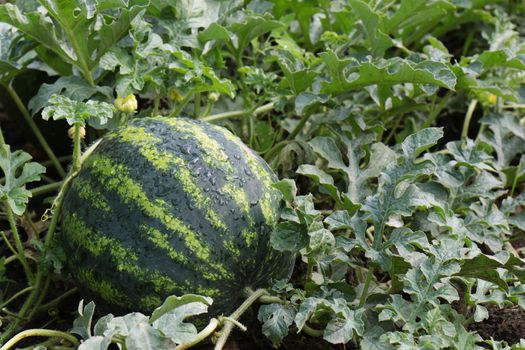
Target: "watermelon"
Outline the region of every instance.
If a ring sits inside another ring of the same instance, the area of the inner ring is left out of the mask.
[[[277,178],[267,164],[238,138],[224,128],[197,120],[155,117],[135,119],[123,127],[107,134],[85,161],[64,197],[59,240],[67,254],[67,266],[87,300],[92,300],[111,312],[137,311],[150,312],[169,295],[200,294],[214,298],[211,314],[229,313],[242,302],[244,287],[269,287],[270,281],[289,277],[294,263],[294,255],[271,250],[269,235],[279,219],[282,203],[280,194],[272,185]]]

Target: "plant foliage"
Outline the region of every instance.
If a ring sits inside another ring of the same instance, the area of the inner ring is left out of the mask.
[[[256,312],[260,331],[273,346],[300,341],[334,344],[363,349],[524,349],[524,340],[493,338],[480,330],[499,309],[525,308],[525,272],[521,244],[524,230],[525,124],[520,111],[524,108],[525,39],[520,25],[525,9],[518,1],[397,0],[393,1],[352,0],[152,1],[27,0],[0,5],[0,83],[16,101],[16,87],[28,73],[45,72],[49,78],[27,104],[17,103],[23,113],[76,125],[75,150],[80,150],[80,126],[87,126],[88,141],[131,119],[155,115],[190,117],[226,126],[266,160],[282,179],[276,184],[287,205],[270,241],[274,249],[297,253],[296,271],[290,281],[275,281]],[[38,328],[44,323],[36,316],[64,300],[48,287],[69,285],[66,271],[51,271],[49,261],[60,267],[60,253],[53,243],[62,192],[55,197],[48,230],[26,209],[30,194],[59,188],[63,180],[50,171],[51,186],[26,189],[28,183],[39,180],[44,168],[21,151],[13,151],[3,140],[0,149],[0,195],[4,211],[16,214],[0,252],[0,281],[7,286],[0,295],[2,333],[0,344],[28,325]],[[207,329],[187,321],[202,319],[211,300],[203,295],[172,296],[150,316],[134,313],[123,316],[104,315],[93,327],[94,304],[80,305],[76,321],[61,335],[79,335],[82,349],[108,349],[112,342],[125,349],[163,349],[198,342]],[[138,113],[116,111],[112,103],[131,94],[138,96]],[[14,281],[16,264],[22,264],[28,281]],[[224,329],[233,321],[221,318],[218,323]],[[73,164],[79,165],[79,154],[75,151]]]

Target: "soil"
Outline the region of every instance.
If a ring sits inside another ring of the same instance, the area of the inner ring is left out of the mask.
[[[496,340],[504,340],[511,344],[519,343],[520,339],[525,339],[525,310],[515,304],[514,306],[503,308],[491,307],[489,310],[490,317],[485,321],[471,325],[469,330],[476,330],[485,339],[493,338]]]

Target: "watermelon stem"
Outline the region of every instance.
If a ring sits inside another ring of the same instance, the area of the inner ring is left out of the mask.
[[[20,239],[19,233],[16,224],[14,215],[9,204],[6,199],[4,202],[5,213],[6,212],[9,224],[11,229],[11,233],[15,243],[16,250],[13,250],[13,253],[17,256],[20,261],[22,265],[28,281],[30,285],[34,282],[34,276],[32,271],[29,265],[25,255],[24,248]],[[5,235],[3,239],[7,242]]]
[[[260,297],[258,301],[263,304],[271,304],[276,303],[281,304],[285,304],[288,302],[276,296],[264,295]]]
[[[199,93],[195,93],[194,98],[194,107],[193,118],[197,120],[200,114],[201,100],[201,94]]]
[[[324,333],[322,330],[320,330],[312,328],[306,324],[304,324],[302,328],[302,330],[304,333],[313,337],[322,337]]]
[[[160,96],[158,91],[155,91],[154,96],[154,101],[153,116],[157,116],[159,112],[160,100]]]
[[[50,277],[44,264],[38,264],[34,287],[29,296],[25,301],[18,313],[18,318],[8,326],[6,330],[0,335],[0,344],[7,339],[24,323],[36,313],[46,295],[50,281]],[[44,240],[44,251],[49,247],[57,225],[59,216],[64,198],[72,180],[78,173],[78,171],[71,171],[65,180],[61,189],[52,205],[52,215],[50,224],[48,228],[46,236]],[[101,141],[97,141],[86,150],[79,159],[81,165],[86,158],[91,154]],[[29,317],[26,315],[29,311]]]
[[[307,269],[306,276],[306,281],[310,281],[312,278],[313,273],[313,269],[315,261],[311,261],[314,259],[308,259]]]
[[[19,333],[2,346],[0,350],[7,350],[13,347],[17,343],[25,338],[32,337],[57,337],[65,339],[71,343],[76,346],[80,345],[80,344],[76,337],[68,333],[60,331],[44,329],[29,329],[23,331]]]
[[[219,318],[221,322],[223,322],[227,321],[232,323],[236,326],[242,331],[245,332],[247,331],[247,327],[240,322],[236,320],[229,317],[223,316]]]
[[[374,272],[374,268],[372,265],[368,270],[365,281],[361,296],[360,295],[359,307],[363,307],[365,305],[367,297],[368,297],[368,291]]]
[[[20,98],[18,94],[10,83],[3,85],[16,105],[20,111],[23,117],[29,126],[46,154],[48,156],[60,177],[65,177],[66,173],[60,162],[51,148],[45,138],[42,134],[39,128],[31,116],[25,105]],[[4,143],[3,137],[0,138],[0,143]]]
[[[211,111],[213,107],[214,103],[209,101],[209,98],[208,100],[205,107],[204,112],[197,118],[200,119],[207,117]]]
[[[214,350],[222,350],[227,340],[235,325],[234,321],[237,321],[251,306],[254,303],[261,297],[269,294],[266,289],[258,289],[254,291],[249,288],[246,288],[245,291],[249,296],[229,317],[224,317],[224,326],[214,348]]]
[[[172,111],[168,116],[170,118],[176,117],[184,108],[189,102],[194,95],[193,93],[188,93],[179,104],[179,106]]]
[[[190,342],[181,344],[176,347],[175,350],[184,350],[189,348],[197,344],[210,336],[216,329],[220,324],[219,320],[215,318],[212,318],[207,326],[197,334],[195,338],[191,341]]]
[[[81,147],[81,138],[80,131],[81,125],[77,122],[74,126],[74,140],[73,159],[72,172],[74,173],[80,170]]]
[[[47,311],[52,308],[57,306],[58,305],[64,300],[68,298],[78,292],[78,289],[79,288],[75,287],[54,299],[43,305],[39,306],[37,310],[36,309],[37,314],[39,312]]]
[[[275,102],[271,102],[254,109],[255,110],[250,109],[234,111],[221,113],[208,116],[202,118],[202,120],[209,122],[213,122],[235,117],[239,117],[247,115],[254,115],[261,114],[273,110],[275,106]]]
[[[45,194],[51,192],[52,192],[61,187],[63,183],[62,181],[52,183],[48,184],[37,187],[30,190],[32,195],[32,197],[34,197]]]

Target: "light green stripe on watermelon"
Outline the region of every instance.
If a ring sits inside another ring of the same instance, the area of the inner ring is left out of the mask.
[[[226,241],[225,244],[226,249],[229,251],[231,255],[237,258],[240,256],[240,251],[239,249],[233,241]]]
[[[230,161],[228,155],[223,151],[223,146],[204,131],[201,126],[182,118],[173,119],[169,118],[164,118],[163,122],[170,126],[171,129],[184,135],[188,135],[194,142],[198,143],[200,149],[203,150],[202,157],[206,163],[212,166],[213,168],[221,170],[230,175],[234,174],[235,170]]]
[[[133,305],[129,300],[128,296],[124,292],[119,290],[109,282],[101,279],[93,274],[92,270],[85,269],[81,268],[81,269],[75,271],[75,275],[77,279],[87,286],[88,289],[97,294],[101,297],[106,300],[111,300],[117,305],[123,307],[129,307]]]
[[[76,192],[81,199],[89,201],[93,206],[95,208],[101,210],[105,212],[110,212],[111,208],[109,204],[102,194],[98,191],[94,190],[92,185],[90,181],[85,179],[77,178],[73,183],[72,187],[72,191]]]
[[[195,182],[193,177],[188,169],[188,162],[181,158],[176,157],[171,153],[157,149],[156,146],[162,145],[162,140],[152,134],[148,133],[141,127],[128,126],[120,132],[120,137],[122,141],[132,144],[138,148],[140,154],[145,158],[158,170],[167,171],[176,166],[178,171],[173,172],[173,175],[183,187],[183,191],[190,196],[196,207],[204,213],[207,220],[217,229],[226,232],[228,229],[227,225],[222,221],[219,215],[211,207],[211,200]]]
[[[248,247],[252,247],[252,245],[257,237],[258,236],[257,232],[251,231],[246,228],[244,228],[241,233],[242,237],[244,238],[246,243]]]
[[[244,143],[230,132],[214,125],[212,127],[223,134],[225,138],[237,145],[242,153],[253,176],[263,183],[265,188],[272,189],[274,181],[268,172],[262,172],[260,161]],[[278,218],[277,211],[275,210],[274,205],[275,201],[270,192],[271,191],[265,191],[262,195],[262,197],[259,202],[264,218],[269,225],[276,225]]]
[[[111,252],[116,264],[121,265],[129,261],[138,261],[138,255],[131,250],[121,246],[117,240],[96,233],[81,220],[76,213],[63,215],[62,221],[63,225],[67,227],[69,232],[68,239],[84,247],[95,256],[99,256],[106,253]]]
[[[152,227],[149,227],[145,225],[142,225],[138,228],[145,233],[144,234],[147,238],[151,242],[157,247],[165,251],[170,258],[175,262],[181,265],[185,266],[189,266],[189,260],[187,256],[181,252],[174,249],[170,244],[168,235]],[[198,272],[207,280],[211,281],[215,281],[219,280],[220,276],[216,273],[210,270],[207,266],[200,264],[196,264],[190,267]]]
[[[222,186],[221,190],[224,195],[229,196],[238,207],[245,213],[245,217],[247,218],[248,224],[252,224],[253,220],[250,214],[251,208],[248,195],[245,191],[240,190],[238,186],[234,183],[228,181]]]
[[[148,269],[141,269],[138,262],[139,258],[139,254],[130,248],[122,246],[119,241],[102,235],[88,227],[75,213],[64,216],[63,220],[63,224],[68,226],[70,234],[69,238],[75,243],[86,248],[93,256],[99,256],[102,254],[109,254],[112,261],[115,265],[116,270],[127,273],[138,280],[147,281],[153,284],[155,291],[160,292],[172,291],[179,287],[176,282],[169,277],[157,271]]]
[[[189,261],[186,255],[181,252],[174,249],[171,245],[168,239],[168,235],[152,227],[149,227],[145,225],[141,225],[139,228],[143,233],[144,231],[144,236],[157,247],[165,251],[170,258],[174,261],[182,265],[186,265]]]
[[[196,233],[190,229],[179,219],[172,215],[173,211],[165,201],[158,199],[151,201],[144,192],[140,184],[139,184],[129,177],[129,173],[125,166],[117,163],[106,157],[99,155],[92,155],[90,159],[90,164],[87,165],[91,172],[97,175],[100,182],[107,188],[117,192],[126,205],[136,205],[151,217],[157,219],[168,229],[178,233],[188,250],[192,252],[204,265],[209,265],[211,253],[209,247],[201,243],[198,238]],[[233,279],[233,275],[221,264],[213,261],[212,268],[219,272],[224,279]]]
[[[228,176],[232,176],[236,173],[228,156],[219,142],[202,130],[202,127],[194,123],[184,119],[174,119],[166,118],[162,121],[170,126],[173,130],[182,134],[188,134],[192,141],[198,144],[199,148],[203,151],[201,155],[207,165],[217,170],[223,171]],[[249,203],[248,194],[240,188],[231,182],[227,181],[221,189],[221,192],[232,199],[244,213],[247,219],[249,224],[253,223],[250,210],[251,208]]]
[[[167,240],[174,237],[168,237],[168,234],[163,233],[156,229],[145,225],[142,225],[138,228],[143,232],[145,237],[156,246],[167,252],[167,254],[174,262],[188,267],[189,261],[186,255],[174,249],[170,244],[171,243]],[[107,211],[111,210],[103,195],[100,193],[91,189],[90,181],[82,179],[79,179],[72,188],[79,193],[79,189],[75,188],[82,185],[82,190],[89,189],[86,193],[91,194],[82,198],[88,201],[90,205],[97,207],[98,203],[106,203]],[[201,273],[204,278],[211,281],[216,281],[219,277],[217,274],[210,272],[210,270],[202,265],[192,266],[192,268]],[[82,228],[75,227],[77,230]]]

